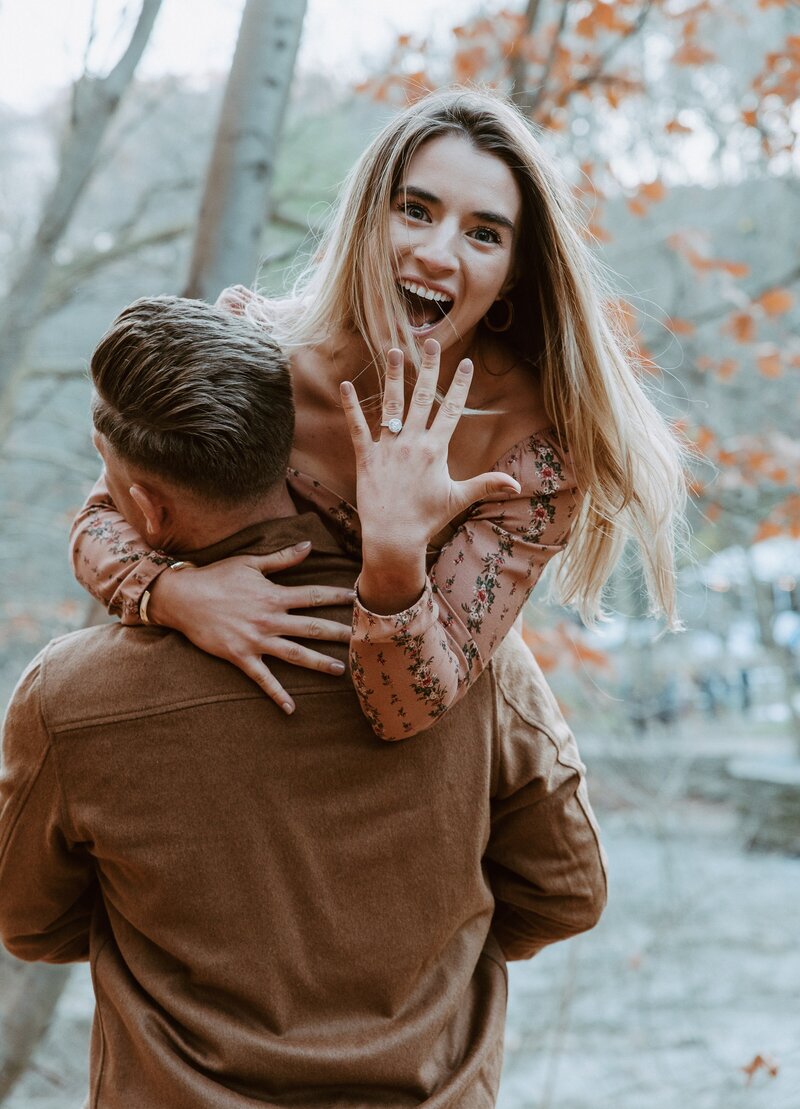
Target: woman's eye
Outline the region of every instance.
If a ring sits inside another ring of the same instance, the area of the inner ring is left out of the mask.
[[[413,219],[421,219],[423,220],[427,218],[427,211],[422,205],[411,202],[404,202],[400,204],[401,210],[408,216]]]
[[[498,245],[501,243],[501,238],[497,232],[490,228],[484,227],[479,227],[473,232],[473,236],[477,241],[485,243],[490,243]]]

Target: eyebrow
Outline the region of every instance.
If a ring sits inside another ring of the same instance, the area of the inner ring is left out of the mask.
[[[507,217],[498,213],[484,210],[479,210],[471,213],[472,216],[483,222],[491,223],[506,228],[512,233],[516,230],[514,223]],[[398,187],[397,193],[409,194],[433,204],[441,203],[440,198],[426,190],[412,185]]]

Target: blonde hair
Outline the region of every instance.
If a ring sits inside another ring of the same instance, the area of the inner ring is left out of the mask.
[[[396,116],[371,143],[349,175],[319,250],[294,287],[300,310],[289,319],[279,300],[267,308],[276,339],[290,345],[318,342],[344,328],[361,334],[377,367],[381,366],[387,342],[415,353],[416,345],[396,283],[388,226],[391,201],[416,150],[433,139],[450,134],[464,135],[478,150],[495,155],[509,167],[522,194],[521,223],[515,254],[515,283],[508,295],[514,305],[513,322],[503,339],[541,372],[546,405],[563,449],[568,449],[582,495],[582,503],[554,583],[561,602],[575,605],[586,621],[600,616],[602,591],[631,536],[639,543],[652,614],[665,614],[670,628],[677,628],[674,566],[676,529],[682,521],[686,494],[682,447],[642,387],[637,361],[610,308],[614,298],[603,270],[583,239],[572,194],[522,115],[508,102],[495,94],[455,88],[427,95]]]

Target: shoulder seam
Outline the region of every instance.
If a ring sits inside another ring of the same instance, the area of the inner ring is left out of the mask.
[[[30,796],[35,787],[48,759],[52,754],[52,744],[48,741],[37,764],[26,789],[21,797],[17,798],[16,811],[10,824],[0,840],[0,863],[4,857],[17,825],[24,811]]]
[[[43,654],[41,665],[41,693],[39,699],[39,708],[48,739],[48,748],[53,755],[54,775],[58,792],[60,814],[63,827],[68,828],[74,833],[75,829],[71,824],[66,794],[60,770],[58,754],[54,740],[58,730],[51,725],[48,701],[48,688],[49,662],[51,650],[54,643],[58,643],[68,636],[62,636],[48,644]]]
[[[206,705],[246,701],[269,700],[257,687],[253,693],[233,693],[212,695],[200,698],[196,698],[161,706],[156,706],[120,713],[108,713],[101,716],[91,716],[62,723],[52,729],[52,734],[62,734],[87,728],[172,714],[181,711]],[[323,695],[340,695],[351,692],[350,686],[342,690],[310,689],[294,692],[293,697],[301,697]]]
[[[497,681],[496,685],[501,695],[510,708],[524,721],[547,738],[557,751],[557,761],[563,765],[583,773],[584,767],[580,759],[575,760],[564,758],[563,744],[554,736],[552,729],[548,727],[540,720],[536,718],[529,712],[524,710],[522,706],[508,695],[501,682]]]

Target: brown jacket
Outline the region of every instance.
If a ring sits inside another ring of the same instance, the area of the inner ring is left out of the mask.
[[[7,713],[0,785],[0,932],[9,951],[24,959],[60,962],[90,958],[97,1004],[91,1051],[91,1106],[101,1109],[238,1109],[253,1106],[360,1109],[370,1106],[476,1109],[493,1106],[499,1080],[506,995],[505,957],[521,958],[594,924],[606,899],[603,862],[574,741],[521,640],[511,638],[465,700],[421,736],[395,745],[376,740],[346,679],[276,664],[274,669],[297,701],[297,714],[286,718],[236,668],[204,654],[167,628],[106,626],[65,636],[46,647],[22,677]],[[308,537],[316,550],[282,580],[348,584],[357,573],[313,513],[252,528],[203,553],[206,561],[244,550],[268,552]]]

